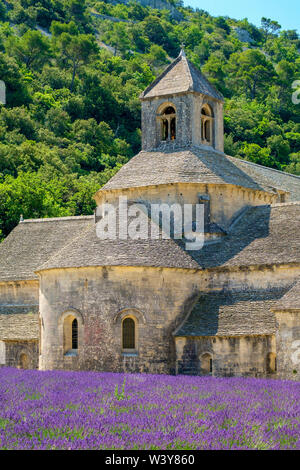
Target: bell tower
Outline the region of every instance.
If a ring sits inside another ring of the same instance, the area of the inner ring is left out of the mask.
[[[223,108],[224,98],[205,77],[187,58],[183,48],[178,57],[140,96],[142,103],[142,150],[152,150],[162,147],[188,147],[194,145],[208,148],[223,152],[224,148]]]

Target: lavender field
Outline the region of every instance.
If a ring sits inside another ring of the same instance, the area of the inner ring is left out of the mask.
[[[144,375],[132,375],[86,372],[41,372],[2,368],[0,372],[0,449],[192,449],[300,449],[300,382],[295,382],[255,379]]]

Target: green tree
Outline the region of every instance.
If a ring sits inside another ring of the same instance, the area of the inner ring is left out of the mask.
[[[48,183],[41,178],[38,174],[31,172],[29,173],[21,173],[16,179],[9,175],[5,177],[4,181],[0,183],[0,229],[6,236],[19,221],[21,213],[26,218],[32,218],[70,215],[71,211],[61,206],[59,202],[60,198],[56,191],[51,193],[48,188]],[[55,185],[52,182],[52,187]]]
[[[298,153],[292,153],[290,156],[290,161],[288,165],[286,166],[285,170],[286,172],[298,175],[300,175],[300,152],[296,152]]]
[[[59,108],[50,108],[46,115],[45,124],[49,130],[53,132],[57,136],[63,136],[69,133],[71,122],[70,117],[67,112]]]
[[[108,32],[106,36],[104,36],[104,41],[107,40],[114,48],[114,54],[115,56],[118,50],[123,56],[130,48],[130,42],[126,25],[123,23],[114,23],[112,30]]]
[[[1,2],[0,5],[0,19],[1,21],[5,21],[6,19],[7,13],[6,8],[4,4],[4,3]]]
[[[62,33],[58,39],[58,45],[61,52],[62,56],[66,58],[72,70],[72,78],[70,86],[70,90],[73,90],[75,78],[78,71],[82,65],[87,64],[96,56],[99,50],[94,37],[91,35],[82,34],[77,36],[73,36],[68,33]]]
[[[275,157],[276,161],[282,164],[287,164],[289,159],[289,155],[291,151],[290,145],[288,141],[281,135],[273,135],[267,138],[267,144],[271,151],[273,157]]]
[[[78,35],[79,31],[78,27],[74,21],[70,21],[69,23],[63,23],[56,21],[51,22],[51,26],[50,30],[54,38],[58,37],[63,33],[68,33],[71,35]]]
[[[129,4],[129,8],[128,17],[134,20],[139,21],[143,21],[148,14],[148,12],[146,8],[136,1],[134,1],[130,0]]]
[[[4,126],[8,131],[13,131],[15,128],[20,133],[24,135],[28,139],[33,140],[35,136],[36,128],[36,123],[31,117],[27,109],[23,106],[24,107],[4,108],[6,107],[1,108],[0,117],[0,125]]]
[[[167,55],[163,48],[162,47],[155,44],[151,45],[151,46],[146,58],[148,64],[153,67],[159,67],[167,63]]]
[[[28,68],[37,67],[41,66],[49,59],[50,55],[50,45],[49,40],[42,35],[40,31],[32,31],[28,30],[22,37],[10,36],[7,40],[5,45],[8,53],[14,57],[19,61],[24,63]]]
[[[260,94],[265,95],[267,91],[269,82],[275,79],[276,74],[273,65],[259,50],[253,49],[249,50],[246,50],[240,53],[233,53],[228,63],[227,70],[229,77],[229,82],[230,84],[236,92],[245,92],[246,96],[252,99],[256,98]]]
[[[276,35],[279,31],[281,29],[281,25],[278,22],[265,17],[264,16],[261,20],[261,27],[266,39],[271,35]]]
[[[29,102],[30,100],[29,91],[25,80],[15,60],[3,53],[0,53],[0,75],[1,79],[5,82],[6,86],[6,99],[8,106],[14,105],[15,106],[20,106]]]
[[[242,156],[247,160],[248,160],[261,165],[273,167],[278,167],[275,160],[271,155],[271,150],[268,148],[262,148],[258,145],[257,144],[253,144],[245,143],[241,149],[240,151]]]
[[[211,54],[208,60],[202,68],[202,72],[207,75],[208,79],[225,95],[229,94],[225,84],[226,78],[226,72],[224,66],[224,56],[216,54]]]

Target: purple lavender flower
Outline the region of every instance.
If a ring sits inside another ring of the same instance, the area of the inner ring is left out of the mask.
[[[87,372],[52,371],[44,372],[2,368],[0,372],[0,449],[193,449],[300,449],[300,382],[295,382],[246,378],[225,378],[131,374],[122,374]]]

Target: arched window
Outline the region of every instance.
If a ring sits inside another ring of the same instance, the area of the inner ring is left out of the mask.
[[[76,317],[72,315],[68,315],[64,320],[63,325],[63,342],[64,354],[68,354],[71,355],[77,354],[78,350],[78,321]]]
[[[175,140],[176,138],[176,112],[173,106],[168,105],[161,113],[160,115],[161,129],[161,139],[162,141],[166,141]]]
[[[212,374],[213,370],[213,364],[212,355],[208,353],[206,353],[202,355],[200,359],[200,365],[202,374],[207,375]]]
[[[276,373],[277,369],[277,361],[276,354],[274,353],[268,353],[267,358],[267,372],[271,374],[274,373]]]
[[[77,350],[78,348],[78,322],[76,318],[72,321],[72,348],[73,350]]]
[[[211,108],[209,105],[205,104],[202,108],[201,113],[201,129],[202,143],[206,145],[212,146],[213,144],[213,113]]]
[[[135,320],[130,317],[126,317],[122,322],[122,346],[123,350],[135,350],[136,348],[136,327]]]

